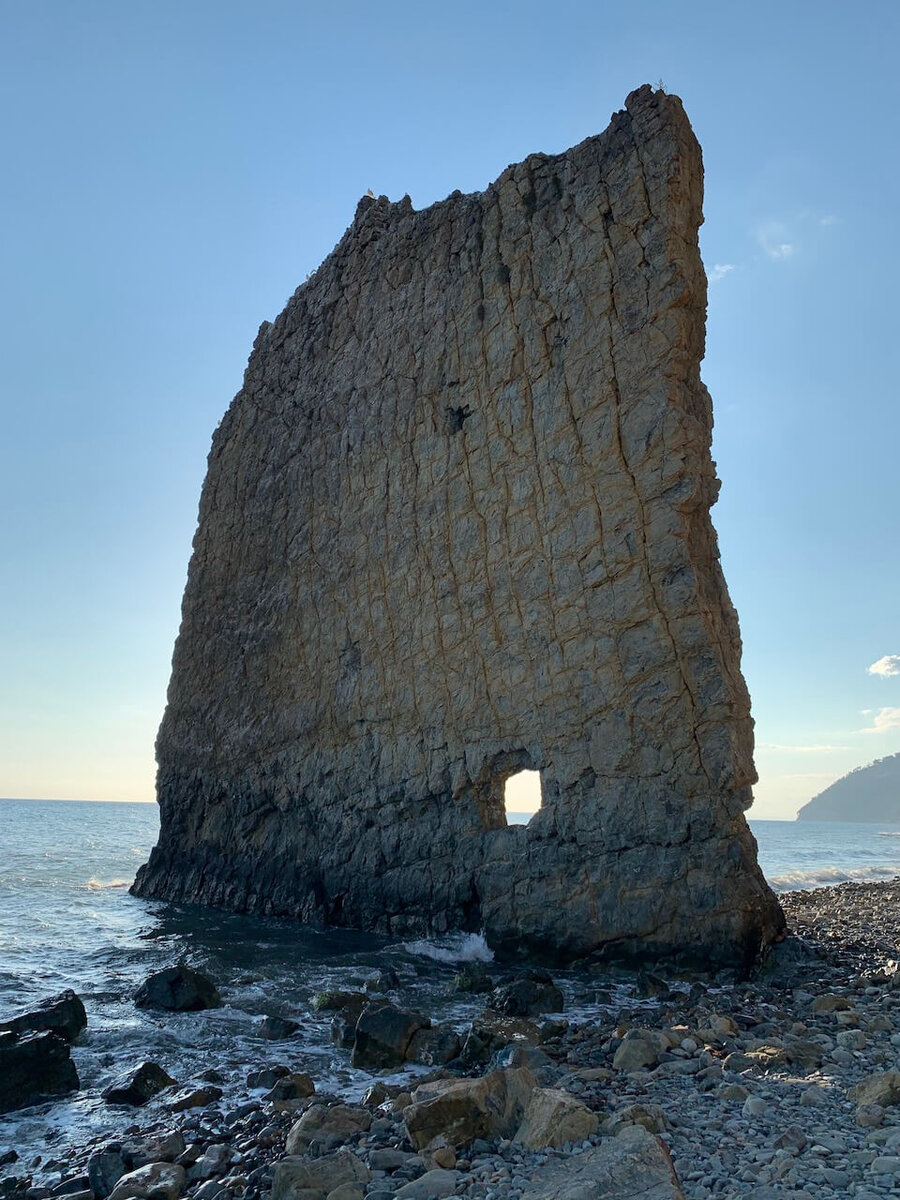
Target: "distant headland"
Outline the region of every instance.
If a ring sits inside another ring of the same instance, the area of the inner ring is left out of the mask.
[[[830,785],[801,808],[797,815],[797,820],[827,820],[861,822],[900,823],[900,753],[876,760],[870,764],[853,770]]]

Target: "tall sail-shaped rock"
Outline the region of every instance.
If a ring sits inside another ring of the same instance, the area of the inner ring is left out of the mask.
[[[709,510],[719,488],[710,454],[711,404],[698,372],[704,349],[706,282],[698,250],[702,187],[701,153],[678,99],[643,86],[603,133],[558,156],[533,155],[475,196],[458,194],[419,213],[405,200],[363,199],[341,243],[256,341],[241,389],[213,439],[159,747],[160,842],[135,882],[136,893],[404,934],[483,928],[493,945],[575,956],[603,947],[627,954],[685,951],[712,962],[746,962],[783,927],[780,909],[763,880],[745,817],[754,775],[749,700],[740,669],[739,627],[722,578]],[[541,771],[543,807],[527,827],[505,826],[503,780],[522,767]]]

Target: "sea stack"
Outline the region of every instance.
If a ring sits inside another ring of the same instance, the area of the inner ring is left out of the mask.
[[[408,936],[482,929],[495,950],[568,959],[600,951],[626,956],[682,955],[710,964],[748,965],[785,922],[761,874],[744,814],[755,778],[749,698],[740,668],[740,638],[709,515],[719,487],[711,457],[712,403],[699,375],[705,337],[706,280],[698,248],[702,195],[702,154],[678,98],[644,86],[631,94],[606,131],[559,155],[533,154],[479,194],[455,194],[425,210],[365,196],[340,244],[256,338],[243,384],[213,438],[157,756],[161,837],[133,887],[137,894]],[[504,780],[523,768],[541,771],[542,808],[527,826],[506,826]]]

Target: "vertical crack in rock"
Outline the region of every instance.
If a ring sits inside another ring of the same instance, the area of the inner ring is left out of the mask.
[[[558,156],[532,155],[477,195],[455,195],[418,213],[410,203],[364,198],[338,247],[257,337],[241,389],[214,435],[158,749],[161,840],[135,882],[136,893],[407,935],[482,928],[495,948],[570,958],[599,950],[631,955],[682,954],[708,962],[747,964],[784,927],[781,913],[756,864],[756,847],[743,815],[754,779],[749,699],[740,670],[740,639],[708,514],[719,488],[710,454],[712,410],[699,370],[704,351],[706,283],[698,249],[702,191],[701,153],[678,99],[643,86],[603,133]],[[543,807],[527,826],[505,827],[503,781],[520,768],[541,771]]]

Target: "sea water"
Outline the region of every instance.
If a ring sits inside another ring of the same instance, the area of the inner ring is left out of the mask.
[[[310,1011],[314,992],[328,988],[359,989],[387,961],[403,974],[403,1003],[463,1029],[472,1014],[472,1000],[452,992],[450,981],[459,961],[492,957],[482,937],[470,935],[404,942],[351,931],[315,931],[288,921],[237,916],[131,897],[127,889],[158,836],[158,809],[152,804],[0,800],[0,1019],[64,988],[75,989],[85,1003],[90,1023],[72,1052],[83,1086],[74,1097],[0,1118],[0,1152],[9,1145],[21,1154],[64,1154],[68,1146],[134,1121],[132,1110],[108,1108],[99,1096],[103,1086],[147,1058],[156,1061],[178,1080],[193,1081],[212,1064],[225,1076],[226,1100],[242,1093],[247,1070],[270,1063],[297,1064],[314,1076],[318,1089],[359,1098],[371,1077],[348,1066],[348,1055],[330,1044],[330,1014]],[[900,827],[841,823],[751,821],[763,870],[775,890],[823,885],[848,879],[877,880],[900,874]],[[183,958],[210,975],[223,991],[223,1007],[192,1014],[155,1013],[134,1008],[133,993],[148,974]],[[289,1042],[266,1042],[257,1032],[260,1018],[269,1014],[289,1017],[301,1023],[300,1034]],[[576,978],[561,971],[559,980],[568,999],[585,1017],[604,1008]],[[510,814],[510,820],[528,820],[527,814]]]

